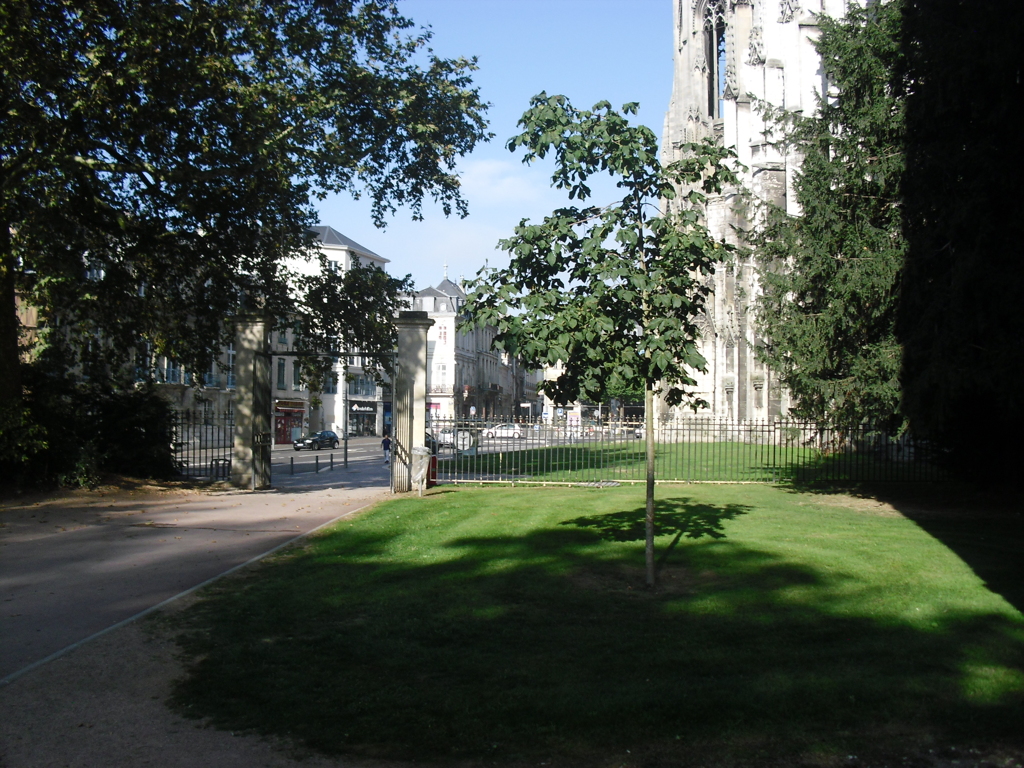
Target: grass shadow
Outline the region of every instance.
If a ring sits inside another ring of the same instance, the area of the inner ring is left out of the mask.
[[[375,757],[575,765],[595,764],[686,765],[798,764],[809,753],[835,760],[938,739],[1016,738],[1024,711],[1024,626],[1003,615],[960,606],[919,621],[875,611],[887,586],[831,561],[813,565],[725,528],[725,522],[748,525],[760,517],[747,505],[702,503],[690,498],[661,501],[661,532],[683,542],[686,563],[665,565],[666,590],[647,592],[637,563],[636,526],[641,509],[522,527],[522,494],[499,510],[482,491],[383,505],[351,528],[341,528],[257,571],[217,586],[180,618],[189,674],[175,686],[174,704],[182,713],[208,717],[220,727],[291,736],[322,752]],[[1010,683],[992,683],[992,670],[1008,670]],[[564,499],[607,499],[604,491]],[[770,527],[769,538],[790,535]]]
[[[782,486],[793,494],[812,494],[823,497],[849,497],[883,503],[911,520],[962,559],[990,590],[1001,595],[1020,612],[1024,614],[1024,510],[1014,489],[949,480],[937,483],[906,483],[831,481],[798,482],[794,480]]]
[[[656,564],[656,570],[660,572],[671,554],[683,538],[696,540],[705,537],[716,539],[725,538],[724,523],[749,512],[751,508],[745,505],[731,504],[721,506],[699,503],[691,498],[656,499],[654,503],[654,537],[672,535],[673,539],[660,555]],[[623,542],[645,541],[646,506],[636,509],[591,516],[584,516],[563,521],[558,524],[592,530],[601,538],[608,541]]]

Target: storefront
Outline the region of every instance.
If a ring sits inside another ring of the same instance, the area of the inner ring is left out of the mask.
[[[275,402],[274,421],[275,444],[291,444],[301,437],[304,429],[305,411],[305,403],[301,401],[288,401],[280,400]]]
[[[378,407],[377,401],[349,401],[349,435],[354,436],[373,436],[377,434]]]

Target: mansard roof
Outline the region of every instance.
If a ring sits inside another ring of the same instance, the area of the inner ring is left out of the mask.
[[[442,282],[438,284],[437,289],[443,296],[452,297],[466,298],[466,294],[460,286],[445,277],[445,278]]]
[[[425,289],[416,293],[416,297],[435,297],[448,298],[447,295],[442,293],[436,289],[431,287]]]
[[[388,263],[389,260],[377,254],[329,226],[315,226],[310,228],[315,234],[318,241],[326,245],[330,245],[348,248],[356,253],[371,257],[378,260]]]

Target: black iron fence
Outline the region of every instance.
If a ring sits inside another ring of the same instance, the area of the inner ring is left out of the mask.
[[[657,482],[792,482],[883,481],[887,482],[928,481],[942,477],[926,445],[905,435],[893,435],[867,426],[841,430],[810,423],[785,420],[743,421],[704,417],[656,422],[655,433]],[[428,440],[437,451],[437,482],[564,484],[642,483],[646,477],[645,430],[642,420],[600,423],[521,421],[498,422],[475,419],[433,419],[429,423]]]
[[[175,412],[172,423],[172,444],[175,466],[179,474],[192,479],[212,480],[229,479],[234,436],[234,412],[200,408]]]

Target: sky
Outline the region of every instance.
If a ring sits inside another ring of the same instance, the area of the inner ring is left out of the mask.
[[[396,276],[411,274],[419,291],[443,280],[446,262],[449,279],[472,278],[485,263],[492,267],[507,265],[507,256],[495,247],[499,239],[509,237],[522,218],[537,220],[569,201],[564,192],[550,188],[550,166],[521,164],[522,150],[512,154],[504,146],[508,139],[520,132],[516,125],[531,97],[543,91],[567,96],[575,107],[587,109],[605,99],[617,109],[627,102],[640,102],[639,114],[630,121],[649,126],[660,137],[672,86],[672,0],[400,0],[399,10],[419,26],[431,26],[434,35],[431,45],[437,55],[448,58],[477,56],[479,69],[473,76],[483,101],[491,103],[487,115],[494,138],[459,161],[458,168],[470,216],[445,218],[438,205],[424,204],[424,221],[411,221],[411,211],[400,209],[381,231],[372,224],[368,203],[334,195],[318,204],[321,224],[329,225],[370,250],[390,260],[387,271]],[[604,204],[616,198],[610,181],[604,190],[595,187],[594,204]]]

